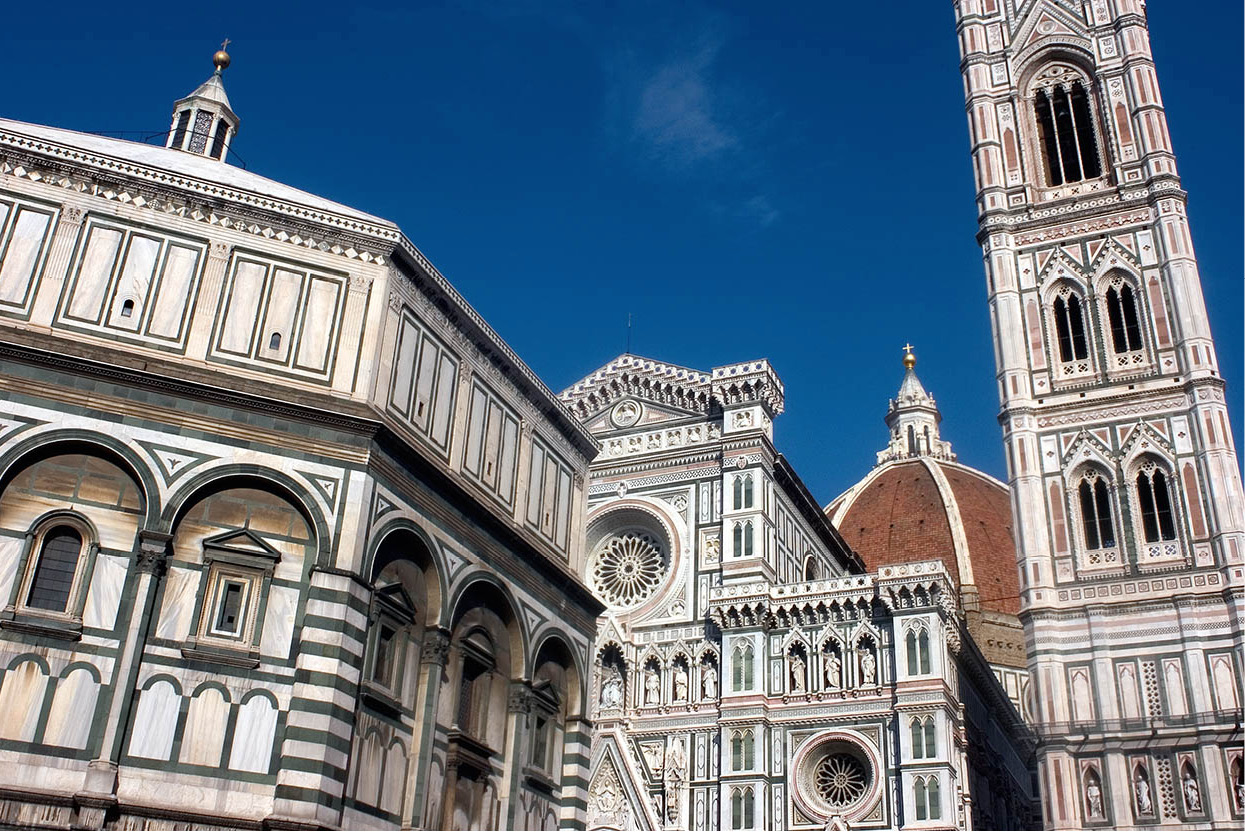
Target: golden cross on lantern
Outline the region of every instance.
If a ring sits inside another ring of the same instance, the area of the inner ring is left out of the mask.
[[[231,41],[229,38],[225,38],[221,45],[221,50],[226,51],[228,46]]]
[[[916,358],[912,350],[915,348],[909,343],[903,347],[904,351],[903,364],[907,369],[911,369],[915,366]]]

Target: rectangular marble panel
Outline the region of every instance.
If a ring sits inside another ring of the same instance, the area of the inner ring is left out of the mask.
[[[448,443],[448,434],[454,408],[454,399],[453,392],[458,362],[443,352],[441,356],[436,388],[436,395],[430,436],[436,444],[445,447]]]
[[[247,261],[239,261],[230,287],[219,345],[223,351],[249,355],[258,314],[261,295],[267,270],[263,264]]]
[[[260,340],[258,353],[260,357],[283,363],[287,361],[294,332],[294,325],[300,304],[304,279],[303,274],[285,269],[277,268],[273,277],[263,327],[259,335]],[[274,349],[272,338],[274,334],[280,337]]]
[[[136,331],[146,305],[154,275],[161,244],[160,240],[140,235],[131,235],[118,281],[112,299],[108,321],[109,326]],[[123,305],[126,299],[133,301],[134,307],[129,317],[123,316]]]
[[[68,316],[97,323],[101,315],[103,300],[110,282],[119,251],[122,233],[115,229],[92,225],[89,231],[87,241],[68,309]]]
[[[199,252],[189,247],[170,245],[158,287],[148,328],[149,334],[176,340],[182,335],[192,289],[198,268]]]
[[[201,577],[199,570],[176,568],[170,568],[164,579],[164,595],[155,633],[157,638],[179,641],[184,640],[189,634],[196,591]]]
[[[273,586],[269,591],[260,646],[261,654],[285,660],[289,655],[299,594],[297,589],[287,587]]]
[[[415,357],[419,341],[419,331],[412,322],[404,318],[401,323],[393,370],[393,379],[391,387],[391,406],[403,414],[409,413]]]
[[[336,333],[336,314],[341,288],[339,282],[319,277],[313,277],[310,282],[296,361],[298,368],[321,372],[325,370],[332,343]]]
[[[140,692],[135,717],[132,723],[129,750],[131,756],[162,760],[169,760],[180,710],[181,698],[168,681],[160,680]]]
[[[3,262],[0,266],[0,302],[15,304],[25,304],[33,279],[36,265],[46,237],[51,217],[49,213],[24,207],[18,210],[5,250]]]
[[[413,423],[422,431],[426,431],[429,422],[439,349],[436,343],[425,334],[422,339],[418,373],[415,385],[415,395],[410,416]]]
[[[83,613],[83,627],[98,628],[111,630],[115,625],[121,595],[125,582],[128,569],[128,559],[116,556],[99,554],[97,557]]]
[[[24,542],[24,538],[3,536],[0,540],[0,603],[7,603],[16,574],[17,565]]]

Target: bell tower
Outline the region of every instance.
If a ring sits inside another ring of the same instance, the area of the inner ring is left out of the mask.
[[[995,355],[1014,516],[1022,620],[1026,628],[1046,825],[1059,829],[1147,825],[1217,827],[1241,823],[1242,773],[1239,686],[1244,539],[1241,482],[1181,186],[1155,70],[1143,0],[955,0],[956,13]]]

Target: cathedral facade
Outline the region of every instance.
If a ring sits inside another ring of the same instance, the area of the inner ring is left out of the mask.
[[[395,226],[383,220],[226,164],[238,123],[222,84],[223,51],[209,80],[176,105],[165,148],[0,120],[0,762],[0,825],[47,828],[552,828],[583,825],[590,733],[586,710],[589,646],[600,605],[579,581],[587,467],[597,443]]]
[[[1150,47],[1144,0],[958,0],[955,5],[971,141],[1003,427],[1014,516],[1020,607],[1027,642],[1044,816],[1050,828],[1139,827],[1240,828],[1245,808],[1241,706],[1245,533],[1240,476],[1181,187]]]
[[[1003,684],[965,626],[961,575],[912,548],[904,559],[870,570],[843,540],[773,441],[773,421],[784,409],[783,385],[767,361],[754,361],[701,371],[625,354],[568,389],[561,396],[602,445],[591,468],[585,536],[585,581],[607,606],[594,647],[592,716],[597,730],[588,800],[590,829],[862,829],[1035,828],[1039,825],[1031,739]]]

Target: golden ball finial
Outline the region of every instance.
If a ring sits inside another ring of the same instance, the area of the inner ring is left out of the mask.
[[[913,346],[909,343],[904,346],[905,353],[903,359],[903,363],[906,369],[913,369],[916,364],[916,357],[913,352]]]
[[[231,62],[231,58],[226,50],[230,41],[227,37],[221,44],[221,49],[216,52],[213,57],[213,63],[218,72],[222,71],[227,68]]]

